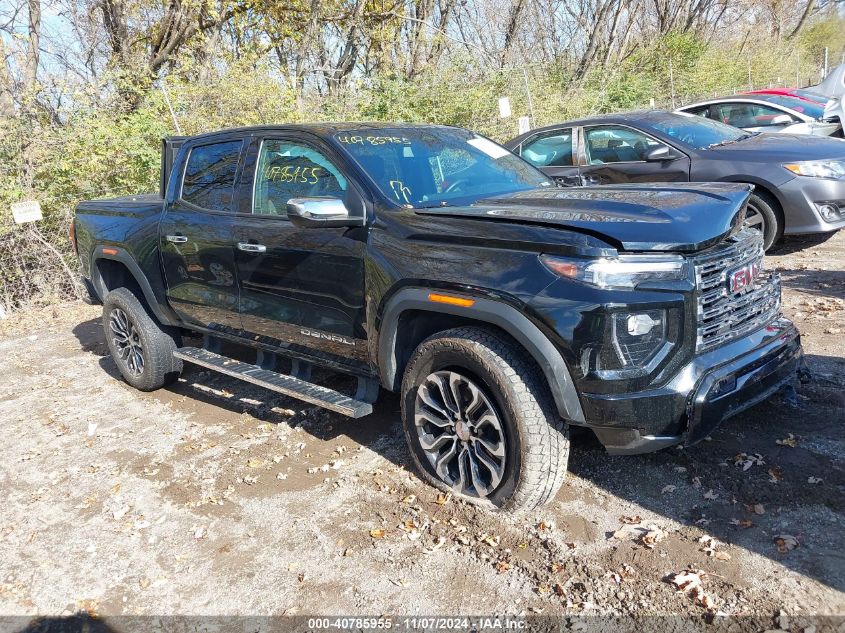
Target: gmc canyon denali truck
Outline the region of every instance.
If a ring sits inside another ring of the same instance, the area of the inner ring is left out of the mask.
[[[404,432],[414,461],[429,482],[486,507],[514,510],[536,507],[554,497],[567,469],[570,425],[589,427],[611,453],[640,453],[701,440],[723,420],[768,397],[801,370],[802,353],[797,329],[781,316],[778,276],[763,271],[762,234],[743,226],[750,186],[730,184],[627,186],[560,189],[534,167],[487,139],[461,128],[379,124],[324,124],[245,128],[164,141],[161,194],[80,203],[73,226],[84,279],[92,300],[104,303],[103,329],[113,358],[129,385],[151,391],[174,381],[187,361],[356,418],[369,414],[380,389],[400,392]],[[317,381],[313,368],[343,373],[352,378]],[[203,334],[203,347],[182,346],[188,332]]]

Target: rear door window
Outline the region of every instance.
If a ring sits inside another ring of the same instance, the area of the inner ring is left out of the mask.
[[[191,148],[185,169],[181,195],[183,201],[201,208],[216,211],[231,212],[233,208],[235,181],[242,143],[241,139],[198,146]]]
[[[573,166],[573,132],[571,128],[567,128],[546,133],[529,141],[521,146],[520,153],[522,157],[537,167],[558,167]]]

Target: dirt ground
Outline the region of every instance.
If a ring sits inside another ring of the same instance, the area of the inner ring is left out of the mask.
[[[784,312],[798,323],[814,381],[760,405],[727,423],[699,446],[634,457],[609,457],[589,434],[575,435],[568,478],[553,504],[518,519],[490,515],[439,494],[414,476],[401,434],[397,398],[384,397],[371,417],[354,421],[192,366],[174,387],[146,395],[122,383],[104,345],[99,308],[72,303],[14,315],[0,323],[0,491],[0,613],[4,615],[119,614],[675,614],[750,614],[767,618],[768,628],[796,629],[797,618],[811,614],[845,614],[845,395],[845,235],[845,231],[822,243],[790,239],[766,260],[784,276]],[[697,572],[702,589],[682,593],[668,579],[687,569]]]

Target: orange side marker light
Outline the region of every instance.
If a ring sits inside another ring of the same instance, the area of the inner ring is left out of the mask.
[[[430,293],[428,296],[428,300],[434,302],[458,306],[461,307],[470,307],[474,305],[475,301],[476,300],[434,293]]]

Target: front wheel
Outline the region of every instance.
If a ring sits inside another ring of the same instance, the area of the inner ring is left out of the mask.
[[[415,464],[429,482],[470,502],[496,509],[512,511],[528,510],[544,504],[553,498],[563,481],[568,462],[569,444],[566,425],[559,419],[552,399],[537,367],[525,359],[525,351],[504,335],[479,327],[461,327],[436,334],[422,343],[409,360],[402,384],[402,412],[405,435]]]
[[[762,192],[756,192],[751,194],[748,202],[745,222],[747,227],[759,230],[763,235],[764,249],[769,250],[782,236],[784,228],[778,204],[769,196]]]
[[[163,328],[153,319],[133,292],[126,288],[118,288],[108,293],[103,303],[103,327],[109,349],[117,366],[127,383],[140,390],[149,391],[157,389],[176,380],[182,369],[182,361],[173,357],[173,353],[177,348],[178,335],[168,329]]]

